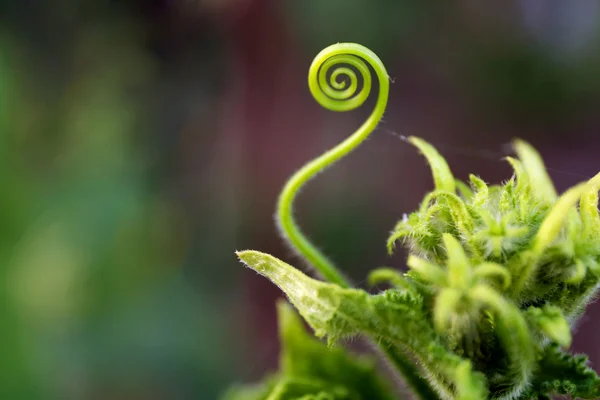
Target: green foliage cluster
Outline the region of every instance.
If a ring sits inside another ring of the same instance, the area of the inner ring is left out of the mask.
[[[600,285],[600,218],[598,210],[599,174],[589,181],[575,186],[558,196],[539,155],[528,143],[518,140],[513,143],[518,158],[507,158],[515,174],[502,185],[489,185],[479,177],[471,174],[468,184],[455,179],[447,163],[434,147],[420,138],[407,139],[422,152],[431,168],[436,188],[426,195],[417,211],[403,217],[392,230],[387,245],[391,253],[399,241],[409,249],[407,274],[387,267],[376,269],[369,274],[369,284],[387,283],[391,288],[375,294],[351,287],[330,263],[316,251],[293,223],[291,212],[294,191],[280,199],[280,216],[287,218],[287,224],[279,223],[284,235],[302,256],[309,252],[307,258],[331,283],[316,280],[273,256],[255,251],[244,251],[236,253],[242,262],[280,287],[318,337],[326,337],[330,346],[345,338],[363,335],[378,344],[396,372],[403,376],[417,398],[474,400],[485,399],[545,399],[557,394],[586,399],[600,398],[600,378],[586,364],[587,358],[567,353],[573,325],[594,297]],[[280,371],[252,393],[243,389],[229,394],[229,399],[277,400],[288,399],[374,399],[398,397],[382,385],[375,370],[362,367],[338,347],[325,351],[320,343],[308,338],[285,306],[280,306],[283,351]],[[311,177],[300,169],[300,179],[294,190]],[[312,162],[312,170],[318,170],[318,159]],[[299,236],[304,247],[295,245]]]

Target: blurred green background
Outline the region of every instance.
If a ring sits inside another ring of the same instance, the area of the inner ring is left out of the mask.
[[[386,256],[384,241],[401,213],[410,212],[432,184],[427,167],[416,151],[386,131],[421,136],[432,142],[448,159],[456,175],[463,178],[473,171],[492,183],[510,177],[502,158],[512,137],[521,137],[533,143],[543,154],[560,191],[600,171],[600,3],[593,1],[526,0],[498,2],[425,0],[417,2],[401,0],[95,0],[1,0],[0,7],[0,399],[216,399],[230,383],[255,380],[277,364],[275,299],[281,296],[276,288],[235,261],[234,250],[259,249],[301,266],[277,236],[272,217],[277,194],[287,177],[307,160],[343,139],[369,114],[369,107],[341,115],[323,110],[310,98],[305,78],[313,56],[327,45],[345,40],[362,43],[380,55],[394,81],[384,123],[356,153],[322,175],[305,190],[296,210],[300,221],[316,242],[359,283],[370,268],[387,264],[403,269],[404,255]],[[595,330],[600,328],[600,306],[592,306],[579,323],[573,350],[588,353],[597,368],[600,358]]]

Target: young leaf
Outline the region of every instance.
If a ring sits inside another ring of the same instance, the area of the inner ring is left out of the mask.
[[[456,188],[455,184],[455,180],[446,161],[438,152],[435,148],[425,141],[417,137],[409,137],[408,141],[418,148],[426,158],[430,165],[435,184],[436,190],[442,190],[454,193]]]
[[[536,182],[537,191],[533,194],[546,201],[555,201],[557,197],[557,194],[553,184],[546,170],[542,159],[538,152],[527,142],[520,140],[515,140],[513,145],[523,165],[524,169],[532,182]]]
[[[331,345],[341,338],[361,334],[373,337],[392,346],[401,354],[410,354],[422,368],[422,372],[443,399],[478,400],[485,398],[487,391],[483,375],[474,371],[470,362],[447,350],[442,344],[436,334],[425,310],[423,300],[420,296],[394,290],[389,290],[377,295],[370,295],[362,290],[341,288],[337,285],[324,283],[310,278],[291,266],[267,254],[254,251],[237,252],[240,259],[248,266],[271,280],[283,290],[293,304],[319,337],[327,336]]]
[[[542,333],[555,342],[560,345],[566,347],[570,346],[572,338],[571,334],[570,327],[560,308],[553,306],[547,305],[542,308],[533,307],[527,308],[527,318],[531,324],[538,328]]]
[[[587,357],[579,355],[575,356],[561,351],[557,345],[551,345],[546,348],[540,358],[539,364],[538,373],[532,383],[531,388],[521,397],[524,399],[535,399],[543,396],[562,395],[567,395],[574,399],[576,398],[585,399],[596,399],[600,398],[600,378],[595,371],[587,366]]]

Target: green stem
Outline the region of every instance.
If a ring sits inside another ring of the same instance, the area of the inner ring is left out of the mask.
[[[310,90],[314,98],[324,107],[333,111],[350,111],[362,105],[369,95],[371,87],[371,74],[365,60],[374,70],[379,82],[379,93],[374,110],[361,127],[345,140],[319,157],[309,162],[290,178],[280,194],[277,211],[277,223],[283,236],[295,251],[302,256],[327,280],[346,288],[351,286],[349,282],[327,257],[313,245],[296,224],[293,214],[293,204],[300,189],[311,179],[320,172],[348,154],[364,141],[376,127],[383,115],[387,104],[389,89],[388,75],[382,62],[372,51],[360,45],[351,43],[339,43],[328,47],[318,54],[310,67],[308,81]],[[361,73],[362,87],[357,93],[359,84],[355,70]],[[343,76],[348,79],[342,80],[337,79]],[[352,66],[354,70],[347,67]]]
[[[526,322],[518,308],[506,300],[503,296],[499,294],[493,289],[484,285],[477,285],[471,289],[470,295],[475,300],[487,305],[492,310],[498,315],[498,321],[499,337],[503,343],[508,359],[508,366],[509,370],[506,374],[513,381],[507,382],[503,382],[502,386],[511,387],[511,391],[505,395],[510,398],[510,394],[518,393],[525,388],[531,378],[535,361],[535,346]]]
[[[372,51],[360,45],[352,43],[339,43],[323,49],[315,58],[309,70],[308,83],[313,97],[324,107],[330,110],[340,112],[353,110],[362,105],[369,95],[371,87],[371,73],[365,61],[373,68],[379,82],[379,92],[375,107],[368,119],[348,138],[322,155],[307,163],[288,180],[279,197],[276,218],[281,234],[298,254],[306,259],[326,280],[345,288],[352,287],[349,281],[322,252],[318,250],[302,232],[295,221],[293,214],[293,204],[298,193],[305,184],[319,173],[354,150],[373,132],[383,116],[387,103],[389,91],[389,78],[382,62]],[[435,394],[425,379],[420,376],[415,365],[406,357],[384,344],[378,345],[389,361],[403,377],[420,399],[436,399]],[[359,91],[359,83],[356,72],[360,74],[362,85]],[[338,81],[343,75],[346,79]],[[375,346],[377,341],[370,340]]]
[[[396,372],[400,373],[406,383],[412,390],[417,399],[424,400],[437,400],[441,398],[438,395],[431,387],[429,382],[421,375],[419,368],[404,355],[397,350],[392,344],[387,343],[383,343],[379,345],[374,341],[369,341],[375,349],[384,356],[391,365],[395,368]]]

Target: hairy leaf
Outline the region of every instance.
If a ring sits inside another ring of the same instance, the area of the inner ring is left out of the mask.
[[[327,336],[330,345],[342,338],[362,334],[377,338],[395,347],[397,351],[410,355],[421,367],[422,371],[442,398],[468,400],[478,400],[485,397],[486,389],[484,377],[473,370],[470,362],[447,350],[435,332],[421,296],[395,290],[389,290],[377,295],[371,295],[359,289],[346,289],[309,278],[297,269],[270,255],[254,251],[237,252],[241,260],[248,266],[271,280],[280,287],[319,337]]]
[[[557,345],[547,346],[540,358],[539,365],[539,371],[536,377],[533,381],[530,389],[523,395],[522,399],[535,399],[542,396],[561,395],[568,395],[573,398],[590,399],[596,399],[600,398],[600,378],[597,373],[587,366],[587,357],[580,355],[573,355],[560,351]]]

